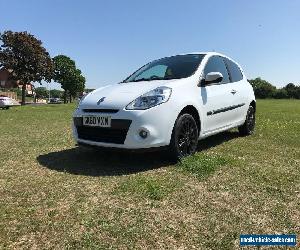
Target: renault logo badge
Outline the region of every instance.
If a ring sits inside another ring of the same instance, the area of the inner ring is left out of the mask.
[[[101,105],[99,104],[102,103],[105,99],[107,97],[103,97],[100,99],[99,100],[97,103],[97,105]]]

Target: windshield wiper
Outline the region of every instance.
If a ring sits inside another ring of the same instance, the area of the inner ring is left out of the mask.
[[[147,81],[163,80],[170,80],[163,77],[151,77],[149,78],[142,78],[134,80],[132,82]]]
[[[146,81],[151,81],[151,79],[149,78],[142,78],[134,80],[131,82],[135,82]]]

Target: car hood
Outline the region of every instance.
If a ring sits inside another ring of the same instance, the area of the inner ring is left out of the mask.
[[[162,86],[166,86],[175,81],[179,80],[164,80],[148,81],[134,82],[124,83],[120,83],[109,85],[99,88],[88,94],[80,104],[80,108],[87,109],[93,109],[97,108],[102,109],[122,109],[131,102],[135,99],[143,94],[156,88]],[[98,102],[101,98],[105,98],[102,102]]]

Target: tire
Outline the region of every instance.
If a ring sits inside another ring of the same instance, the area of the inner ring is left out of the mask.
[[[246,119],[244,124],[238,127],[239,133],[241,136],[245,136],[253,134],[255,127],[255,110],[253,106],[249,106],[249,108],[247,112]]]
[[[192,115],[188,114],[181,114],[177,119],[174,126],[172,134],[171,141],[169,147],[169,152],[171,159],[175,161],[176,162],[182,158],[186,156],[194,154],[196,152],[198,143],[198,137],[199,133],[197,125],[195,120]]]

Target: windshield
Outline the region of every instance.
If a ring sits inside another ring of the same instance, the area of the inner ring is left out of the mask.
[[[122,82],[152,81],[153,80],[165,80],[185,78],[191,76],[197,69],[202,60],[205,55],[203,54],[188,54],[186,55],[180,55],[169,57],[163,58],[152,62],[144,66],[138,70],[130,76]]]

